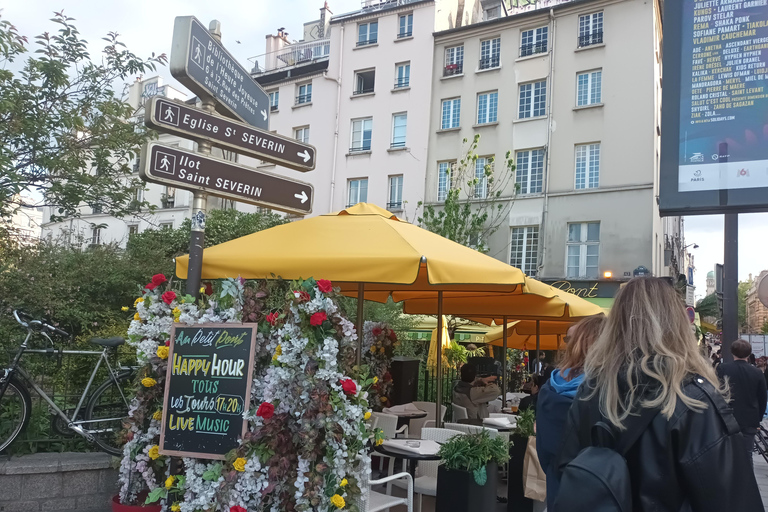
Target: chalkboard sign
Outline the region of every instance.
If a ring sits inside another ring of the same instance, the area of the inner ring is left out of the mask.
[[[250,393],[255,342],[257,324],[201,324],[194,326],[174,326],[172,330],[165,387],[163,417],[160,439],[160,453],[167,455],[213,459],[224,459],[227,452],[238,446],[238,439],[246,432],[246,424],[242,414],[248,409]]]

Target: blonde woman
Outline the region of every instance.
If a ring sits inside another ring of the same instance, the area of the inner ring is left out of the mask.
[[[764,510],[756,482],[738,426],[721,393],[717,377],[709,362],[700,353],[680,296],[668,283],[658,278],[645,277],[631,280],[619,291],[602,333],[587,355],[585,366],[586,379],[569,413],[564,442],[558,465],[559,475],[582,449],[592,445],[596,422],[602,421],[614,432],[614,443],[619,443],[623,431],[639,424],[640,413],[650,421],[625,455],[631,481],[633,512],[718,512],[725,511],[756,512]],[[567,502],[579,496],[567,496],[561,491],[553,511],[570,510]]]

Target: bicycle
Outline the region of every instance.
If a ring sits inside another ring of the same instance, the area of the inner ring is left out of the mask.
[[[768,435],[762,425],[757,427],[757,432],[755,436],[755,448],[768,463]]]
[[[26,428],[31,417],[31,398],[27,385],[31,386],[43,400],[47,401],[51,413],[71,431],[99,447],[102,451],[115,455],[122,455],[122,448],[119,436],[123,421],[128,416],[129,402],[125,390],[136,374],[137,367],[111,367],[107,356],[109,349],[118,347],[126,341],[122,338],[91,338],[90,343],[103,347],[102,351],[65,350],[54,348],[50,334],[70,338],[68,333],[42,320],[37,320],[25,313],[17,310],[12,313],[17,322],[27,329],[27,335],[9,366],[0,370],[0,452],[4,452]],[[59,366],[63,354],[82,355],[98,355],[99,357],[76,407],[69,415],[59,407],[19,364],[24,353],[34,353],[52,355],[58,354]],[[86,403],[86,398],[102,362],[107,365],[109,378],[95,390]],[[51,347],[44,349],[29,349],[28,344],[34,333],[50,342]],[[64,429],[57,428],[55,421],[51,428],[57,432]],[[85,402],[82,418],[80,413]]]

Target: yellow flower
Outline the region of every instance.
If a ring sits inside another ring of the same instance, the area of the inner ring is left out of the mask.
[[[175,481],[175,477],[172,475],[168,477],[165,482],[165,488],[167,489],[171,489],[169,488],[173,487]]]
[[[181,314],[181,310],[177,307],[176,307],[172,310],[172,314],[175,316],[179,316]]]
[[[200,286],[199,292],[200,294],[204,294],[206,291],[206,289],[203,285],[201,288]]]
[[[343,497],[337,494],[336,494],[332,496],[330,500],[332,505],[334,505],[336,508],[341,509],[345,507],[345,501]]]
[[[149,388],[155,386],[157,382],[155,379],[148,377],[141,379],[142,386]]]
[[[368,411],[364,414],[364,420],[366,420],[370,419],[371,415],[371,413],[372,412]]]
[[[179,503],[177,502],[171,506],[171,511],[174,512],[180,512],[181,508]]]
[[[160,455],[159,453],[159,449],[158,445],[153,445],[148,451],[148,455],[152,460],[156,460]]]
[[[524,356],[528,356],[528,351],[525,351],[524,354]]]
[[[377,447],[378,446],[380,445],[383,444],[384,440],[385,439],[377,439],[375,443]]]
[[[144,302],[144,298],[142,297],[140,297],[136,299],[134,303],[134,307],[136,307],[140,302]]]
[[[345,478],[344,479],[343,478],[339,484],[341,488],[345,487],[348,483],[347,479]]]
[[[387,400],[387,398],[385,397],[381,397],[380,400],[382,402],[386,402]]]
[[[386,350],[384,346],[380,347],[380,352],[381,354],[385,354]]]
[[[137,311],[134,315],[134,320],[139,321],[142,319],[140,317]]]
[[[169,348],[163,345],[162,345],[158,347],[157,352],[156,352],[158,357],[162,359],[167,359],[169,355]]]
[[[375,354],[377,350],[376,346],[372,346],[370,350],[370,352]]]
[[[275,355],[280,356],[278,355],[282,355],[282,351],[281,344],[278,344],[275,350]]]
[[[130,309],[126,306],[123,306],[121,309],[121,311],[126,312]]]
[[[153,419],[159,421],[162,419],[162,412],[160,409],[153,414]]]
[[[242,473],[245,469],[246,462],[247,462],[245,458],[238,458],[234,461],[233,466],[233,468],[237,471]]]
[[[374,376],[373,379],[373,384],[376,384],[378,381],[379,380],[377,376]]]

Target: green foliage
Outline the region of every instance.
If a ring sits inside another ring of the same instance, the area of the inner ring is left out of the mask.
[[[519,413],[516,425],[515,434],[527,437],[536,435],[534,426],[535,422],[535,413],[533,409],[527,409]]]
[[[738,323],[741,330],[747,330],[746,313],[746,299],[747,293],[752,284],[750,281],[742,281],[738,283],[737,293],[738,309]],[[715,292],[700,300],[696,306],[696,310],[702,318],[707,317],[712,317],[720,319],[722,315],[717,305],[717,298]]]
[[[504,197],[503,193],[514,176],[515,167],[511,151],[506,152],[501,170],[497,170],[491,157],[484,167],[482,179],[476,175],[476,162],[479,157],[476,151],[481,137],[477,133],[469,144],[463,157],[459,160],[446,179],[450,185],[443,205],[426,204],[420,201],[416,207],[423,209],[417,220],[420,226],[453,241],[484,253],[488,251],[487,241],[502,225],[512,204],[509,197]],[[464,139],[464,145],[469,141]]]
[[[380,303],[369,301],[364,302],[363,316],[366,321],[370,321],[386,323],[396,333],[401,345],[407,337],[407,333],[415,326],[417,322],[416,317],[403,314],[403,307],[402,303],[394,303],[390,297],[386,303]],[[357,299],[348,297],[338,297],[337,301],[344,315],[351,321],[356,324],[357,322]],[[418,347],[406,347],[404,350],[416,349]],[[395,355],[407,355],[405,354],[396,352]]]
[[[108,33],[102,55],[92,60],[87,50],[87,42],[82,39],[71,18],[59,12],[50,20],[59,27],[55,33],[46,32],[34,38],[37,49],[29,57],[28,38],[21,36],[7,20],[0,21],[0,90],[0,217],[7,216],[22,204],[20,193],[37,190],[43,197],[42,204],[55,207],[53,220],[78,215],[78,207],[85,203],[116,216],[128,214],[147,204],[134,201],[133,192],[143,183],[132,173],[132,165],[142,144],[154,136],[135,117],[133,109],[115,94],[114,86],[134,75],[150,72],[167,61],[166,55],[141,59],[129,51],[114,32]],[[6,68],[6,64],[24,56],[26,61],[21,71],[15,74]]]
[[[768,334],[768,320],[766,320],[761,327],[761,333],[764,334]]]
[[[458,370],[461,365],[467,362],[468,356],[468,352],[464,346],[459,344],[455,340],[451,340],[450,345],[442,350],[449,366],[455,367]]]
[[[486,475],[484,469],[490,461],[502,465],[509,460],[509,445],[504,437],[498,436],[492,439],[486,430],[476,434],[457,435],[442,445],[438,453],[443,460],[445,467],[451,470],[458,470],[472,472],[478,485],[484,485]]]
[[[720,318],[721,315],[718,307],[716,294],[712,294],[708,295],[699,301],[695,309],[699,313],[701,318],[708,317]]]

